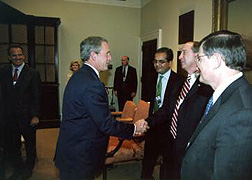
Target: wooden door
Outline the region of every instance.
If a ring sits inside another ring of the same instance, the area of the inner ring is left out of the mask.
[[[149,83],[148,78],[149,76],[150,78],[150,74],[156,73],[156,71],[154,67],[152,62],[154,58],[157,47],[157,39],[154,39],[149,41],[143,42],[142,51],[142,75],[141,80],[142,84],[141,99],[148,101],[151,97],[147,97],[149,96],[148,93],[144,93],[146,92],[146,89],[150,88],[152,85]]]

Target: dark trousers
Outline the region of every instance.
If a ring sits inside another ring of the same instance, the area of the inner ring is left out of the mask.
[[[18,123],[14,121],[8,124],[8,130],[6,135],[7,141],[7,153],[10,160],[11,164],[16,170],[21,171],[25,171],[27,170],[32,171],[34,167],[36,158],[36,129],[28,125],[27,126],[23,126]],[[22,135],[25,141],[26,159],[25,163],[22,158],[22,154],[21,150],[22,144],[21,139],[21,135]]]
[[[122,87],[120,91],[118,93],[118,97],[117,95],[118,101],[119,111],[122,111],[127,100],[128,100],[132,101],[133,99],[133,97],[131,97],[131,93],[133,92],[129,92],[129,90],[124,82],[123,84],[122,82]]]
[[[157,137],[147,137],[145,142],[144,153],[144,157],[142,163],[141,179],[153,179],[153,174],[154,168],[157,162],[158,157],[161,155],[163,159],[161,164],[160,167],[160,179],[171,179],[174,177],[172,163],[173,165],[173,154],[172,156],[173,141],[168,139],[169,138],[163,139],[161,139]]]
[[[93,180],[95,179],[95,175],[90,175],[92,174],[86,175],[82,174],[79,172],[74,172],[70,170],[68,171],[59,169],[60,176],[60,180]]]

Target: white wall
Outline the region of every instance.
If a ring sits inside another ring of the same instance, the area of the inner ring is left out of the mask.
[[[199,40],[203,37],[211,32],[212,18],[212,0],[152,0],[141,9],[113,6],[60,1],[62,0],[3,0],[3,1],[26,14],[38,16],[53,17],[58,17],[62,20],[59,30],[59,57],[60,61],[59,65],[60,95],[60,103],[65,85],[67,72],[70,61],[79,57],[79,45],[81,40],[90,35],[98,35],[106,37],[109,41],[111,47],[113,70],[101,73],[101,80],[108,86],[112,86],[115,68],[120,65],[120,57],[127,54],[131,59],[130,64],[137,68],[138,76],[141,77],[141,62],[140,37],[145,34],[162,29],[162,46],[167,46],[173,49],[176,57],[176,53],[178,49],[178,25],[179,15],[195,9],[194,40]],[[140,98],[140,78],[139,80],[138,93],[135,99],[136,103]],[[175,59],[172,68],[176,71],[177,67],[177,63]]]
[[[131,59],[130,63],[138,69],[139,42],[140,28],[140,9],[123,7],[102,5],[71,2],[67,2],[59,0],[4,0],[4,2],[26,14],[31,15],[47,17],[57,17],[61,19],[61,24],[59,27],[59,72],[60,94],[60,104],[61,102],[66,82],[66,76],[68,69],[71,60],[79,58],[79,45],[82,40],[91,35],[98,35],[107,38],[109,42],[112,55],[112,59],[113,69],[105,72],[101,72],[101,80],[108,86],[113,86],[113,80],[115,68],[121,64],[121,56],[126,55],[130,57]]]
[[[166,46],[173,49],[175,56],[173,57],[177,57],[176,53],[179,49],[178,48],[178,38],[179,16],[194,9],[195,16],[194,21],[194,40],[199,40],[211,32],[212,22],[212,0],[153,0],[141,9],[141,35],[154,31],[158,29],[162,29],[162,46]],[[172,69],[176,71],[177,69],[177,63],[175,58],[172,67]]]

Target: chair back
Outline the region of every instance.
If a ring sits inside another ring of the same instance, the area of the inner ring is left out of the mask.
[[[135,122],[141,119],[146,119],[149,115],[150,102],[146,102],[142,100],[140,100],[136,108],[135,114],[133,118],[133,122]]]
[[[132,101],[126,101],[126,102],[123,109],[122,113],[121,118],[133,118],[135,114],[136,108],[136,104]]]

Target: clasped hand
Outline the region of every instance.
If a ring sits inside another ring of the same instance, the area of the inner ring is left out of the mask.
[[[147,129],[149,129],[148,123],[143,119],[139,120],[133,124],[137,125],[136,126],[136,130],[135,135],[142,135],[145,131],[146,133]]]

